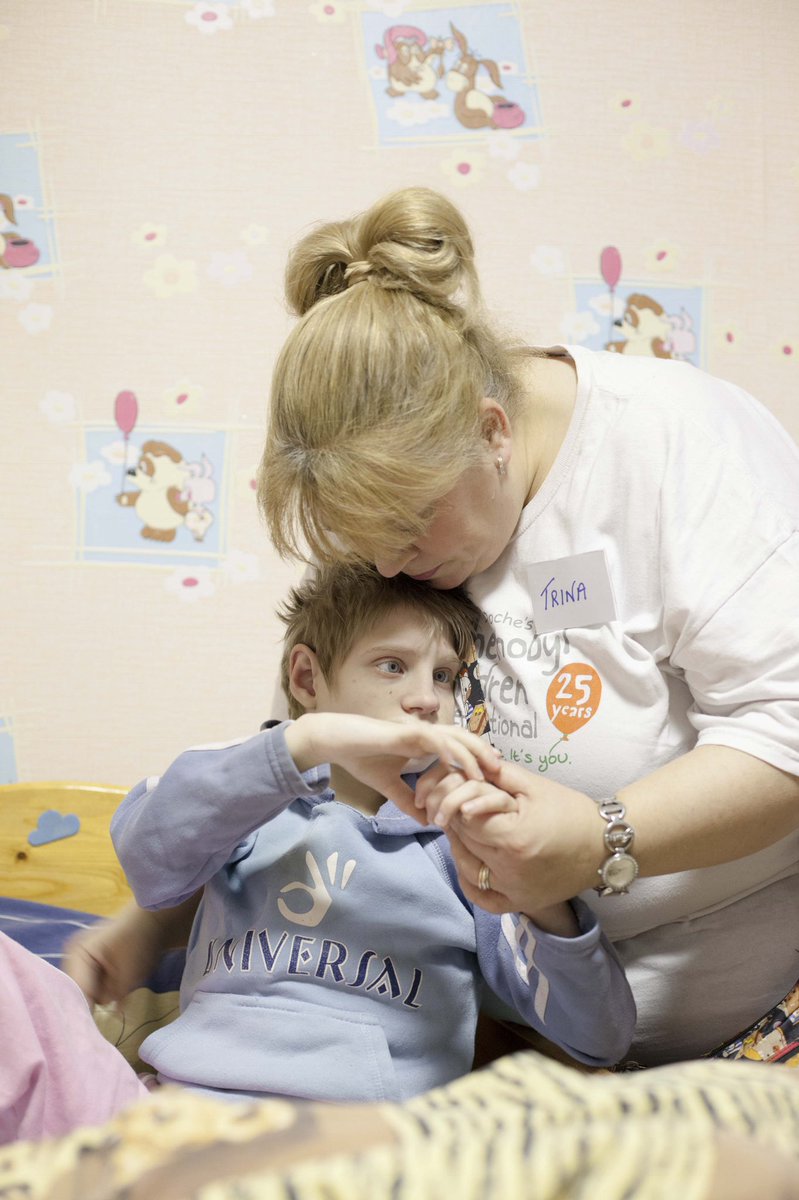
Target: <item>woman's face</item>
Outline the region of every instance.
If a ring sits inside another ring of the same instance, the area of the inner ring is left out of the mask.
[[[402,572],[414,578],[428,581],[435,589],[446,590],[462,584],[470,577],[487,569],[503,552],[515,529],[521,509],[508,475],[499,475],[497,460],[501,452],[487,444],[486,452],[475,467],[470,467],[446,496],[435,505],[433,519],[425,534],[396,555],[375,558],[375,565],[382,576],[391,577]],[[503,470],[506,470],[508,454],[503,455]]]

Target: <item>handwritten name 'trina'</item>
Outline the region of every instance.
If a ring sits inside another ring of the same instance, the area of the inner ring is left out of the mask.
[[[570,587],[552,586],[556,583],[554,575],[547,583],[540,593],[544,601],[544,611],[587,600],[587,588],[584,582],[573,580]]]

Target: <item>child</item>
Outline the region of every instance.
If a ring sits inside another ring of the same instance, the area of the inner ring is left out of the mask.
[[[112,821],[112,838],[139,905],[156,910],[180,904],[202,887],[204,891],[190,937],[178,1020],[148,1037],[140,1051],[162,1079],[242,1097],[275,1094],[335,1101],[401,1100],[467,1073],[471,1064],[480,987],[483,981],[524,1020],[586,1064],[614,1063],[628,1047],[636,1013],[624,974],[590,911],[579,901],[503,921],[464,899],[443,829],[421,825],[382,795],[397,791],[397,778],[407,759],[436,755],[476,780],[494,753],[484,740],[455,726],[457,675],[471,642],[476,612],[463,592],[438,592],[405,576],[384,580],[372,567],[324,567],[293,593],[280,615],[287,626],[281,675],[294,721],[270,726],[245,741],[188,750],[159,779],[149,778],[131,790]],[[497,807],[506,807],[507,795],[497,792]]]

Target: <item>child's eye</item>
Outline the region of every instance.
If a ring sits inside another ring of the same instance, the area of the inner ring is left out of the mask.
[[[433,678],[436,683],[448,686],[452,686],[454,683],[454,672],[446,667],[435,670]]]
[[[383,660],[378,665],[378,669],[387,674],[398,675],[402,673],[402,663],[398,660]]]

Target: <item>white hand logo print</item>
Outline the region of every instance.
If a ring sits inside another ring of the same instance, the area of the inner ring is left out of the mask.
[[[312,881],[311,885],[298,881],[290,883],[281,888],[280,895],[299,890],[308,894],[312,899],[312,906],[308,912],[297,912],[289,907],[283,899],[279,898],[277,902],[278,908],[284,918],[294,923],[308,927],[314,927],[322,922],[332,903],[332,897],[316,860],[311,851],[306,851],[305,859]],[[331,886],[335,886],[338,867],[338,852],[333,852],[326,861],[327,873]],[[356,860],[350,858],[343,866],[340,885],[341,890],[345,889],[356,866]]]

